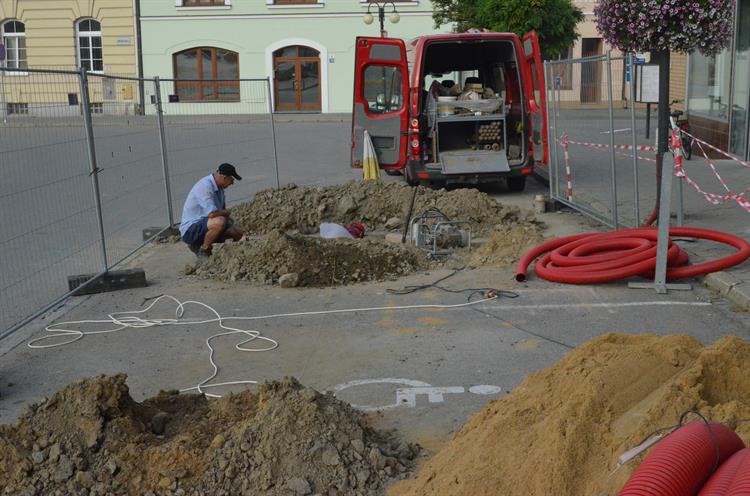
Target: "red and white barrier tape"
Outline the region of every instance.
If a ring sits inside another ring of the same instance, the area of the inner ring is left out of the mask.
[[[710,203],[716,205],[725,204],[731,200],[736,201],[745,211],[750,212],[750,200],[744,197],[750,192],[750,187],[738,194],[733,193],[717,170],[712,160],[708,158],[707,154],[703,146],[704,145],[732,159],[736,162],[746,167],[750,168],[750,164],[737,159],[717,148],[683,131],[673,127],[671,137],[674,154],[674,175],[685,180],[696,192],[700,194]],[[682,159],[683,158],[680,134],[681,132],[688,136],[697,144],[714,175],[726,191],[727,195],[720,195],[704,191],[696,182],[687,175],[684,169]]]
[[[615,150],[632,150],[634,149],[638,151],[656,152],[656,148],[654,146],[640,145],[635,146],[622,144],[615,144],[614,146]],[[569,144],[577,145],[586,147],[604,149],[609,149],[611,145],[605,144],[600,144],[584,142],[570,141],[569,139]]]

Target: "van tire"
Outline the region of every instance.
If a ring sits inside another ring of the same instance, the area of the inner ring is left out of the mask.
[[[386,168],[385,173],[389,176],[400,176],[402,175],[402,171],[400,170],[387,170]]]
[[[520,176],[516,177],[506,177],[508,190],[512,192],[523,192],[525,188],[526,180],[526,176]]]

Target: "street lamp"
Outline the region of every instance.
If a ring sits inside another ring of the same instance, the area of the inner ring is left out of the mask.
[[[367,12],[363,18],[363,22],[368,25],[372,24],[374,20],[373,16],[370,12],[370,10],[373,5],[377,6],[380,26],[381,37],[386,37],[388,33],[384,30],[385,8],[390,4],[393,9],[389,17],[390,21],[395,24],[399,22],[400,18],[395,5],[392,1],[381,2],[371,1],[368,5]]]

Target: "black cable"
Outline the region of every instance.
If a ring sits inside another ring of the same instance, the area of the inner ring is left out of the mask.
[[[684,423],[686,417],[691,413],[695,414],[702,419],[705,424],[715,448],[716,452],[716,458],[711,472],[713,473],[718,467],[720,463],[720,459],[721,455],[718,440],[715,435],[711,427],[709,422],[702,414],[695,410],[689,410],[682,413],[680,417],[679,425],[682,426]]]
[[[470,292],[466,300],[470,302],[474,295],[479,294],[485,298],[497,297],[516,298],[520,295],[515,292],[493,288],[475,288],[453,289],[439,286],[439,283],[448,279],[466,268],[462,267],[443,277],[442,277],[431,283],[420,285],[405,286],[403,289],[385,289],[388,294],[403,295],[410,294],[422,290],[432,288],[455,294],[461,293]]]

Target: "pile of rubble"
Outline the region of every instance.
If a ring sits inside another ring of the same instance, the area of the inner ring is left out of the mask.
[[[298,187],[294,185],[259,192],[252,201],[233,208],[231,214],[236,224],[247,233],[241,242],[215,247],[213,256],[207,262],[188,268],[187,272],[224,281],[248,281],[260,284],[279,284],[286,287],[305,286],[321,287],[397,278],[435,265],[424,251],[415,249],[411,244],[391,243],[383,240],[387,231],[402,232],[414,189],[399,183],[381,183],[374,181],[353,181],[346,184],[322,187]],[[514,263],[522,252],[541,238],[541,226],[532,214],[522,214],[519,208],[503,206],[486,194],[473,189],[437,190],[420,187],[417,192],[413,216],[435,208],[450,220],[469,221],[472,237],[489,236],[489,242],[475,253],[456,249],[459,264],[505,266]],[[356,221],[364,223],[368,231],[364,239],[321,239],[318,235],[320,223],[327,222],[346,225]]]
[[[56,393],[51,399],[30,408],[15,425],[0,426],[0,494],[27,495],[118,495],[135,494],[158,495],[380,495],[389,481],[404,477],[411,469],[420,448],[398,440],[394,434],[370,429],[362,415],[330,395],[323,395],[290,379],[259,386],[257,394],[246,392],[211,401],[202,396],[164,392],[139,404],[130,397],[123,374],[79,381]]]
[[[388,279],[406,275],[427,267],[428,263],[424,253],[409,245],[395,244],[380,240],[364,239],[360,240],[330,239],[274,231],[266,236],[258,237],[247,236],[239,242],[215,247],[213,256],[195,268],[196,275],[227,281],[245,280],[265,284],[280,284],[285,287],[304,286],[335,286],[367,281]]]
[[[257,193],[252,201],[233,207],[231,213],[237,225],[247,233],[263,234],[277,230],[294,231],[306,234],[316,233],[321,222],[330,222],[347,225],[354,221],[364,223],[368,230],[383,230],[391,219],[405,219],[413,193],[413,188],[397,182],[382,183],[375,181],[352,181],[342,185],[307,187],[288,185],[279,189],[269,189]],[[527,221],[517,207],[505,207],[486,194],[474,189],[440,190],[418,187],[413,212],[413,216],[435,207],[450,219],[471,222],[475,234],[486,233],[499,224],[508,226]]]

